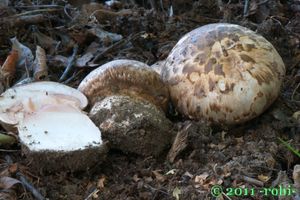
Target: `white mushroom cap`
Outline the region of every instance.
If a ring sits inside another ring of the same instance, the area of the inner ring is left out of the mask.
[[[215,123],[234,124],[244,122],[253,118],[259,115],[271,105],[274,100],[278,97],[282,81],[285,74],[285,67],[281,57],[271,43],[261,36],[246,28],[232,24],[218,23],[200,27],[186,34],[175,46],[168,57],[162,71],[162,77],[164,81],[169,87],[171,99],[179,112],[192,119],[206,119]]]

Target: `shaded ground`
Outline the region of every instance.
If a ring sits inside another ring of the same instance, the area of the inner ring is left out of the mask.
[[[300,158],[286,148],[278,138],[281,138],[296,149],[300,149],[300,131],[299,122],[300,90],[300,2],[296,0],[284,1],[275,0],[259,1],[252,1],[245,7],[246,1],[212,1],[173,1],[174,16],[170,17],[170,3],[166,1],[126,1],[109,6],[102,4],[83,4],[89,2],[71,0],[69,5],[63,1],[55,1],[55,6],[48,1],[39,1],[37,5],[29,1],[7,1],[0,4],[0,62],[2,65],[12,46],[8,39],[15,36],[33,50],[39,45],[46,50],[50,80],[58,81],[68,63],[67,58],[71,56],[75,45],[78,44],[77,61],[63,83],[76,87],[82,79],[92,68],[116,58],[130,58],[145,62],[150,65],[165,58],[181,36],[195,28],[208,23],[225,22],[240,24],[258,32],[271,42],[283,58],[287,69],[287,73],[280,97],[268,111],[256,119],[237,127],[208,127],[202,123],[185,121],[178,116],[173,119],[175,132],[187,135],[187,147],[172,160],[167,159],[168,150],[158,158],[142,157],[113,150],[110,151],[105,162],[83,172],[71,173],[62,172],[55,174],[40,174],[30,168],[30,163],[25,162],[17,145],[6,147],[0,154],[1,176],[18,177],[18,171],[23,173],[29,181],[49,199],[124,199],[128,200],[139,199],[207,199],[214,199],[209,190],[213,185],[220,184],[225,188],[232,187],[254,188],[275,187],[281,184],[287,186],[292,179],[293,166],[300,163]],[[11,188],[0,191],[1,199],[35,199],[27,192],[21,187],[15,186]],[[264,196],[256,190],[255,195],[244,197],[229,197],[233,199],[277,199],[276,197]],[[15,82],[23,78],[21,70]],[[17,150],[12,152],[6,149]]]

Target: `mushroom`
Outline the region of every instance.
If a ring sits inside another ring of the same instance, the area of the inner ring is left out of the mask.
[[[45,105],[52,104],[58,104],[56,105],[65,104],[71,105],[75,108],[77,108],[80,110],[86,107],[88,103],[87,99],[82,93],[75,89],[55,82],[43,81],[45,82],[38,82],[27,84],[17,86],[7,90],[1,94],[0,99],[0,122],[6,124],[15,125],[23,118],[22,114],[34,112],[38,110]]]
[[[259,115],[269,107],[279,95],[280,89],[285,73],[285,67],[281,57],[271,43],[261,36],[250,30],[241,26],[237,25],[222,23],[216,23],[203,26],[192,31],[183,36],[175,46],[167,58],[162,70],[162,78],[169,88],[171,99],[177,110],[188,118],[197,120],[204,119],[219,124],[236,124],[248,121]]]
[[[159,61],[158,61],[151,65],[150,67],[155,70],[158,74],[161,74],[161,71],[163,66],[165,62],[165,60],[161,60]]]
[[[86,169],[105,157],[106,147],[103,143],[101,137],[101,132],[83,111],[81,110],[87,106],[87,99],[80,91],[62,84],[46,81],[48,82],[37,82],[14,87],[1,94],[0,99],[0,121],[5,129],[11,130],[13,126],[17,128],[19,137],[23,152],[32,163],[32,167],[42,171],[70,170],[73,171]]]
[[[100,128],[103,138],[109,141],[112,147],[124,151],[144,155],[157,155],[165,149],[170,142],[172,136],[170,131],[172,124],[165,116],[165,112],[168,106],[168,90],[161,80],[159,75],[147,65],[141,62],[132,60],[124,60],[115,60],[107,63],[92,71],[80,84],[78,89],[84,93],[91,103],[92,108],[89,115],[96,125]]]
[[[168,107],[168,100],[169,96],[167,87],[164,84],[160,78],[160,76],[147,65],[141,62],[133,60],[119,59],[121,60],[115,60],[105,64],[99,67],[86,76],[79,85],[78,89],[85,94],[88,98],[91,105],[92,105],[96,102],[101,100],[108,96],[116,94],[122,95],[129,96],[133,98],[142,99],[151,102],[151,103],[164,111],[166,111]]]

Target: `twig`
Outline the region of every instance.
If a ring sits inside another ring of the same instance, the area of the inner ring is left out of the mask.
[[[264,183],[261,181],[247,176],[239,175],[238,174],[238,178],[241,180],[246,182],[250,184],[256,185],[262,187],[264,186]]]
[[[232,200],[226,193],[222,192],[222,196],[223,194],[228,200]]]
[[[18,178],[26,189],[27,190],[31,192],[34,197],[38,200],[45,200],[45,199],[36,188],[35,189],[33,185],[32,187],[32,184],[19,172],[16,173],[16,174]]]
[[[265,0],[265,1],[257,3],[258,6],[262,5],[266,3],[268,3],[269,0]]]
[[[97,55],[95,57],[91,62],[92,63],[94,63],[98,61],[102,58],[108,53],[112,52],[113,50],[118,49],[125,45],[129,42],[137,38],[142,34],[146,32],[143,31],[136,34],[132,35],[130,35],[127,39],[123,39],[113,44]]]
[[[151,7],[153,10],[157,10],[156,4],[154,0],[149,0],[150,2]]]
[[[194,18],[190,18],[186,17],[182,18],[185,20],[188,20],[194,23],[216,23],[220,21],[220,19],[216,19],[207,17],[201,16],[201,18],[196,18],[198,19]]]
[[[57,5],[34,5],[30,6],[13,6],[16,8],[63,8],[63,6]]]
[[[79,70],[78,72],[74,73],[73,74],[71,77],[62,82],[64,84],[68,84],[81,74],[83,71],[84,70]]]
[[[296,92],[300,86],[300,82],[299,82],[296,87],[293,91],[291,98],[292,101],[300,102],[296,100],[294,98]]]
[[[78,51],[78,45],[76,44],[73,49],[73,54],[71,56],[68,60],[68,64],[64,72],[61,77],[60,76],[59,82],[61,82],[65,80],[69,73],[72,69],[75,63],[75,59]]]
[[[21,150],[10,150],[4,149],[0,149],[0,152],[17,152]]]
[[[99,188],[98,190],[97,188],[93,190],[84,200],[88,200],[95,194],[99,192]]]
[[[243,13],[244,17],[248,16],[249,4],[249,0],[245,0],[244,9]]]
[[[33,15],[17,16],[13,16],[4,18],[0,18],[0,26],[5,25],[3,24],[10,26],[22,25],[31,24],[35,24],[43,22],[47,20],[47,18],[42,14],[37,14]]]
[[[151,190],[160,192],[168,196],[170,196],[170,194],[169,193],[164,191],[160,189],[155,188],[148,184],[145,184],[144,187],[147,188],[151,189]]]
[[[38,13],[43,12],[52,12],[62,10],[61,8],[57,9],[59,8],[51,8],[47,9],[40,9],[29,11],[14,15],[11,17],[17,17],[27,15]]]
[[[165,11],[164,8],[163,4],[163,0],[160,0],[161,11],[162,9],[163,13]]]
[[[69,15],[69,14],[67,10],[67,6],[68,8],[67,4],[66,6],[64,6],[63,10],[64,8],[64,12],[69,19],[72,20],[74,19]]]

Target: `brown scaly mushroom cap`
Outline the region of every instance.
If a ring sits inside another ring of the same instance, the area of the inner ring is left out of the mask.
[[[285,67],[281,57],[271,43],[261,36],[246,28],[237,25],[222,23],[217,23],[203,26],[192,31],[183,36],[170,53],[162,70],[162,79],[166,82],[169,87],[171,99],[179,112],[192,119],[206,119],[215,123],[228,124],[235,124],[244,122],[257,116],[267,109],[278,96],[280,91],[280,87],[285,73]]]
[[[166,112],[167,109],[169,96],[167,87],[164,84],[157,73],[147,65],[143,63],[138,61],[122,59],[123,60],[115,60],[107,63],[101,66],[93,71],[87,76],[84,79],[79,85],[78,89],[86,95],[92,106],[96,102],[101,100],[108,96],[117,95],[121,95],[128,96],[139,99],[143,99],[152,103]]]

